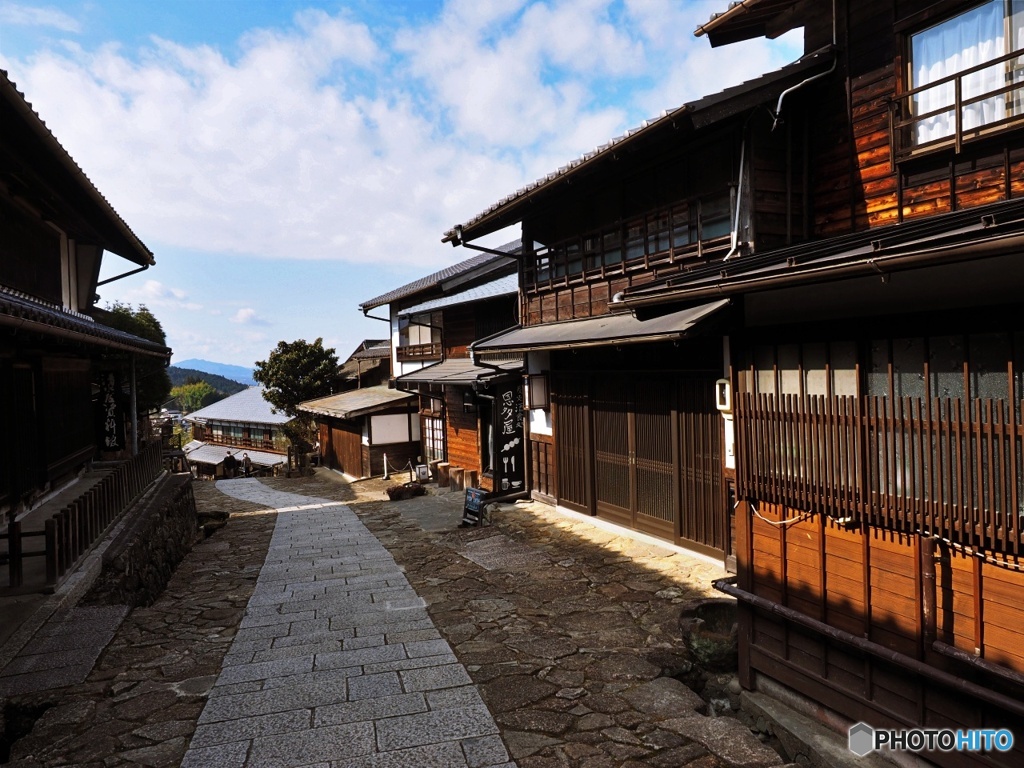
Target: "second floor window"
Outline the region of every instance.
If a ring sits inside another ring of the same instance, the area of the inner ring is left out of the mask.
[[[399,346],[403,347],[436,344],[441,343],[441,325],[442,319],[440,311],[415,315],[401,318],[399,328]]]
[[[910,107],[915,118],[911,133],[912,145],[920,146],[984,128],[1021,113],[1021,87],[1024,83],[1024,60],[1011,54],[1024,48],[1024,0],[990,0],[978,6],[910,36],[910,87],[914,92]]]

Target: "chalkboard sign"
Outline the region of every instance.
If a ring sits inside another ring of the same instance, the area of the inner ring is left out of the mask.
[[[462,524],[463,526],[474,525],[479,525],[482,518],[482,514],[481,510],[486,494],[482,488],[466,488],[466,492]]]

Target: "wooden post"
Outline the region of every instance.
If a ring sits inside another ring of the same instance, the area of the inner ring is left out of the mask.
[[[479,487],[479,472],[476,470],[468,470],[465,475],[465,479],[466,487],[470,487],[475,488]]]
[[[56,518],[50,518],[45,521],[45,545],[46,583],[51,585],[56,583],[58,571],[57,533]]]
[[[450,464],[447,462],[438,462],[437,467],[436,478],[439,488],[445,487],[449,487],[450,483]]]
[[[463,467],[450,468],[450,474],[451,482],[450,487],[452,490],[463,491],[465,488],[465,481],[464,477],[465,471]]]
[[[23,570],[21,528],[21,522],[12,520],[9,524],[8,529],[9,578],[9,586],[14,587],[20,587],[23,583]]]

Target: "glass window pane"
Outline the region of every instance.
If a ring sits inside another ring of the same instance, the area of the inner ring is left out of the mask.
[[[800,350],[798,345],[794,344],[779,345],[778,352],[778,365],[780,377],[781,393],[788,395],[801,395],[800,378]]]
[[[754,349],[754,362],[757,378],[757,394],[776,394],[774,363],[774,348],[769,345],[760,345]]]
[[[805,390],[808,395],[827,395],[827,389],[826,365],[827,361],[827,346],[823,343],[804,344],[803,353],[803,361],[805,373]]]
[[[1008,334],[986,334],[969,336],[970,362],[969,366],[970,398],[996,399],[1003,400],[1009,396],[1009,384],[1007,376],[1008,363],[1011,359],[1010,340]]]
[[[892,345],[894,390],[893,397],[918,397],[925,397],[924,367],[924,350],[923,339],[919,338],[893,340]]]
[[[619,230],[613,230],[603,234],[604,265],[608,266],[622,262],[621,234]]]
[[[914,88],[933,83],[1007,53],[1004,25],[1004,0],[990,1],[911,36],[911,84]],[[915,125],[914,139],[918,144],[953,135],[956,128],[955,103],[955,80],[949,80],[914,95],[912,109],[916,116],[935,111],[940,112]],[[1005,115],[1005,99],[997,96],[963,106],[961,113],[962,128],[968,130],[1002,119]],[[962,99],[966,100],[998,88],[1003,84],[1003,66],[998,64],[961,78]]]
[[[889,344],[887,339],[875,339],[870,342],[868,365],[866,375],[867,394],[871,396],[884,397],[889,397],[889,377],[888,373],[889,353]]]
[[[932,397],[960,399],[964,398],[964,364],[965,360],[964,337],[960,335],[953,336],[933,337],[929,339],[929,354],[930,388]]]
[[[632,223],[627,226],[626,237],[626,259],[627,261],[642,257],[644,254],[644,228],[642,223]]]
[[[834,342],[830,344],[830,361],[832,370],[833,382],[832,392],[835,396],[858,396],[856,368],[858,356],[857,351],[857,346],[855,342]]]

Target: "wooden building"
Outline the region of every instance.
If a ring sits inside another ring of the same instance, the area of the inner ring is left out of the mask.
[[[317,421],[322,465],[356,479],[383,475],[417,464],[420,453],[420,426],[413,396],[382,384],[352,390],[300,403],[299,410],[313,415]]]
[[[6,427],[0,450],[0,523],[20,517],[57,491],[75,481],[102,449],[132,453],[138,446],[138,430],[133,414],[135,360],[144,355],[169,360],[170,349],[96,322],[100,268],[106,251],[128,261],[132,273],[154,265],[153,256],[76,164],[4,72],[0,71],[0,348],[0,422]]]
[[[417,395],[422,445],[418,460],[428,465],[443,462],[477,475],[479,487],[507,494],[525,491],[525,456],[522,429],[521,355],[506,355],[489,366],[475,365],[469,355],[469,344],[515,325],[518,289],[514,254],[520,245],[516,242],[453,265],[360,305],[364,313],[388,304],[393,337],[396,388]],[[509,407],[517,414],[511,425],[501,416]]]
[[[262,386],[253,386],[183,417],[192,427],[192,441],[182,448],[194,473],[200,477],[221,477],[224,473],[223,463],[228,453],[240,461],[246,456],[251,460],[255,472],[267,472],[287,462],[290,442],[284,432],[284,426],[293,419],[287,415],[276,411],[264,397]]]
[[[682,540],[680,520],[697,495],[690,481],[717,483],[718,515],[738,504],[722,539],[702,543],[733,554],[738,578],[720,587],[740,601],[741,683],[785,698],[826,719],[897,728],[1008,729],[1018,737],[1011,752],[926,752],[938,765],[1021,765],[1024,749],[1024,654],[1017,642],[1024,614],[1024,416],[1024,268],[1024,84],[1017,61],[1024,56],[1024,15],[1016,2],[742,0],[696,30],[715,46],[803,26],[806,54],[799,62],[761,79],[679,108],[568,165],[445,234],[455,244],[521,221],[524,243],[543,243],[521,257],[521,329],[473,345],[476,354],[524,349],[532,372],[549,374],[551,438],[531,436],[532,487],[563,505],[606,517],[631,505],[625,524],[657,532],[643,501],[663,471],[659,495],[678,507],[660,535]],[[719,443],[712,463],[699,464],[703,449],[682,441],[684,411],[708,417],[706,433]],[[634,328],[610,334],[594,315]],[[656,342],[674,323],[675,343]]]

